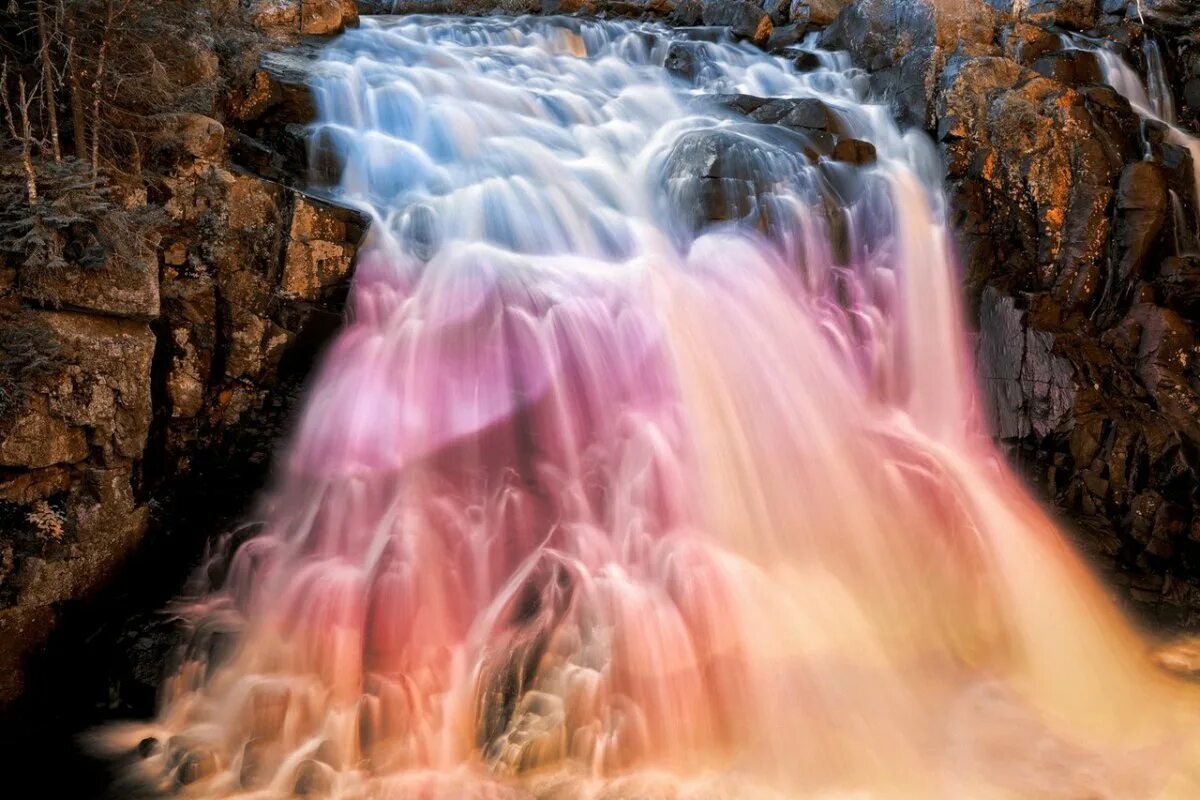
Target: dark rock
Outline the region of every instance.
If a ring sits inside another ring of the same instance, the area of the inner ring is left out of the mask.
[[[671,214],[685,230],[693,232],[713,223],[737,222],[761,229],[766,226],[764,200],[776,184],[789,180],[805,161],[800,154],[807,141],[784,128],[772,128],[756,125],[743,128],[735,126],[687,133],[677,141],[663,166],[662,177],[669,199]]]
[[[804,38],[807,32],[807,25],[803,23],[793,23],[785,25],[776,25],[771,34],[765,46],[768,51],[778,51],[799,44]]]
[[[870,164],[876,162],[876,147],[871,143],[855,139],[842,139],[837,142],[832,154],[834,159],[856,165]]]
[[[790,14],[791,0],[763,0],[761,5],[762,9],[770,19],[773,25],[777,27],[787,25],[790,20]],[[802,23],[798,26],[803,30],[806,24]]]
[[[940,48],[928,46],[910,50],[899,61],[871,74],[871,84],[874,92],[887,100],[893,114],[901,124],[925,128],[933,125],[932,117],[937,80],[944,56]]]
[[[176,780],[181,785],[189,785],[214,775],[218,769],[218,761],[215,753],[207,748],[186,753],[180,760],[176,773]]]
[[[709,61],[701,43],[686,41],[684,42],[673,42],[669,48],[664,63],[664,68],[670,72],[691,81],[696,77],[701,67]]]
[[[697,98],[697,103],[701,105],[715,104],[742,114],[748,115],[768,102],[767,98],[761,98],[749,95],[732,94],[722,95],[704,95]]]
[[[1041,75],[1071,86],[1103,83],[1104,79],[1101,67],[1094,53],[1080,50],[1059,50],[1042,56],[1033,61],[1030,67]]]
[[[1195,77],[1186,81],[1183,88],[1182,98],[1184,103],[1191,108],[1200,110],[1200,77]]]
[[[1200,319],[1200,256],[1176,256],[1165,258],[1159,268],[1156,284],[1167,307],[1193,320]]]
[[[138,742],[137,750],[139,757],[145,759],[162,752],[163,749],[162,744],[157,738],[151,737],[147,737]]]
[[[796,55],[793,61],[794,65],[798,71],[803,72],[813,71],[822,67],[821,59],[816,53],[809,51],[802,51]]]
[[[717,26],[704,26],[693,23],[687,26],[674,26],[674,33],[690,41],[696,42],[725,43],[733,41],[728,28]],[[699,15],[695,20],[699,22]]]
[[[728,27],[735,36],[747,39],[761,46],[766,43],[772,32],[773,25],[769,16],[761,8],[746,0],[703,0],[701,8],[701,19],[705,25],[722,26]]]
[[[1061,50],[1062,46],[1059,37],[1042,27],[1022,22],[1017,22],[1002,28],[1000,38],[1005,55],[1023,65],[1029,66],[1045,55]]]
[[[836,133],[842,129],[837,115],[823,101],[814,98],[787,99],[770,100],[752,112],[749,117],[757,121],[793,127],[826,130]]]
[[[1141,276],[1148,256],[1157,241],[1166,220],[1168,211],[1167,189],[1162,170],[1156,165],[1146,160],[1126,165],[1120,176],[1116,200],[1117,213],[1116,242],[1121,254],[1116,277],[1119,286],[1128,286]]]
[[[986,405],[993,432],[1002,439],[1020,439],[1031,435],[1046,436],[1060,428],[1067,420],[1075,401],[1074,369],[1068,361],[1053,352],[1054,339],[1051,334],[1029,329],[1025,312],[1016,308],[1014,300],[989,288],[984,290],[980,306],[980,327],[978,345],[978,358]]]

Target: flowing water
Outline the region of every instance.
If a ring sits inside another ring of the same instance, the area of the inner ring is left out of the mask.
[[[1065,46],[1094,52],[1100,65],[1105,82],[1129,102],[1133,110],[1145,120],[1162,124],[1166,128],[1165,141],[1188,151],[1191,160],[1193,181],[1192,204],[1196,218],[1182,229],[1191,241],[1175,243],[1177,252],[1200,252],[1200,137],[1194,136],[1178,124],[1174,98],[1171,91],[1160,46],[1154,38],[1148,35],[1143,38],[1142,51],[1146,69],[1145,82],[1136,70],[1109,43],[1093,41],[1077,34],[1064,34],[1061,38]],[[1172,211],[1177,225],[1183,215],[1178,196],[1172,192]],[[1147,141],[1146,146],[1148,159],[1150,147]]]
[[[220,583],[186,610],[197,633],[152,722],[106,733],[109,748],[141,749],[127,780],[194,797],[489,798],[947,798],[976,800],[1196,798],[1200,781],[1196,697],[1151,668],[1145,647],[994,451],[979,420],[931,144],[894,128],[883,108],[863,102],[863,78],[832,56],[804,75],[786,61],[731,42],[691,42],[695,79],[672,77],[662,66],[679,34],[654,26],[573,19],[371,18],[327,48],[314,79],[321,139],[345,164],[336,194],[373,215],[371,237],[359,257],[348,322],[320,370],[257,525],[241,536]],[[857,167],[828,160],[829,132],[757,122],[729,109],[728,93],[823,101],[774,106],[876,145],[878,161]]]

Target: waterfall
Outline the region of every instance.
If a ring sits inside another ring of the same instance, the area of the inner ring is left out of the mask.
[[[866,101],[863,76],[831,56],[811,73],[734,41],[695,41],[657,25],[550,18],[371,17],[327,47],[314,77],[318,137],[343,164],[336,196],[374,219],[355,277],[349,319],[313,383],[255,535],[236,547],[220,584],[185,610],[197,633],[153,720],[107,732],[114,750],[144,744],[126,779],[191,797],[492,798],[1195,798],[1199,719],[1195,694],[1156,673],[1139,639],[995,451],[979,419],[933,146]],[[663,69],[672,53],[693,65],[688,78]]]
[[[1142,48],[1147,74],[1147,93],[1149,100],[1148,108],[1157,117],[1171,124],[1176,124],[1174,101],[1167,77],[1165,66],[1158,41],[1151,36],[1143,36]]]

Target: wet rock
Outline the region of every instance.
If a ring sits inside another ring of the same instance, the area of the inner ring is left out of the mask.
[[[1192,109],[1200,109],[1200,77],[1195,77],[1187,80],[1183,87],[1182,97],[1185,104]]]
[[[784,25],[776,25],[766,43],[764,48],[770,51],[776,51],[791,47],[800,43],[806,36],[808,29],[805,23],[793,23]]]
[[[109,693],[111,698],[119,698],[120,712],[134,716],[153,715],[160,685],[167,674],[184,639],[185,625],[179,620],[159,613],[135,614],[123,624],[111,662],[107,665]],[[154,753],[162,749],[156,740],[151,740],[158,748]]]
[[[933,111],[939,75],[945,56],[941,48],[926,46],[911,50],[897,61],[871,73],[871,84],[874,92],[887,100],[892,113],[901,124],[925,128],[933,126]]]
[[[1154,393],[1157,387],[1174,384],[1174,376],[1185,371],[1192,361],[1195,344],[1195,334],[1190,325],[1177,312],[1150,304],[1140,304],[1131,310],[1130,316],[1140,324],[1141,332],[1137,354],[1137,370],[1143,384]]]
[[[181,785],[188,785],[198,782],[215,774],[218,769],[218,762],[216,754],[210,750],[205,749],[187,753],[180,761],[176,773],[176,780]]]
[[[270,778],[274,768],[274,749],[269,741],[261,738],[252,738],[243,745],[241,764],[239,775],[239,785],[244,789],[257,789],[265,786]]]
[[[261,68],[255,74],[255,84],[260,87],[256,94],[244,98],[238,97],[240,103],[238,108],[244,120],[285,120],[289,123],[306,123],[315,119],[316,111],[310,88],[312,73],[320,54],[320,48],[303,42],[279,51],[267,51],[260,59]]]
[[[840,139],[834,148],[832,155],[834,159],[856,165],[862,165],[874,163],[877,157],[875,146],[871,143],[855,139]]]
[[[140,758],[145,759],[162,752],[163,748],[162,744],[157,738],[151,737],[147,737],[139,741],[137,748],[137,753]]]
[[[747,39],[759,45],[765,44],[773,31],[773,25],[768,14],[754,4],[745,0],[704,0],[701,7],[701,19],[705,25],[728,27],[735,36]]]
[[[668,71],[690,81],[696,78],[704,66],[710,62],[706,55],[702,44],[697,42],[684,41],[671,43],[664,62],[664,68]]]
[[[785,129],[754,127],[744,133],[734,126],[725,128],[695,131],[684,135],[676,142],[663,166],[662,179],[667,191],[671,214],[685,230],[694,232],[710,224],[721,222],[741,222],[757,228],[765,226],[763,200],[774,184],[788,179],[802,157],[790,154],[802,151],[805,141]],[[778,144],[762,139],[763,130],[778,138]]]
[[[1174,256],[1164,259],[1159,268],[1156,283],[1165,306],[1193,320],[1200,319],[1200,256]]]
[[[1062,50],[1041,56],[1032,62],[1031,67],[1035,72],[1064,84],[1072,86],[1079,86],[1089,84],[1099,84],[1104,82],[1102,70],[1095,54],[1091,52],[1078,50]]]
[[[1142,275],[1147,257],[1155,245],[1166,220],[1168,209],[1168,200],[1165,180],[1161,169],[1151,162],[1139,161],[1126,166],[1120,176],[1116,200],[1117,213],[1116,240],[1121,253],[1116,277],[1126,287]]]
[[[793,61],[795,68],[800,72],[807,72],[816,70],[822,67],[822,63],[820,58],[815,52],[807,51],[802,51],[796,55]]]
[[[769,100],[749,114],[756,121],[796,128],[804,128],[839,133],[843,129],[836,113],[821,100],[814,98],[793,99],[788,98]]]

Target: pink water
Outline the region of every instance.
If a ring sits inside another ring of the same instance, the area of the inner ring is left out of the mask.
[[[187,797],[493,798],[944,798],[983,800],[1200,797],[1199,718],[1194,693],[1156,674],[1141,642],[995,452],[979,419],[930,145],[894,129],[881,107],[864,104],[858,76],[828,68],[800,76],[786,62],[734,44],[706,44],[707,70],[691,87],[660,69],[671,35],[652,27],[555,20],[372,19],[328,49],[316,84],[323,130],[348,162],[338,194],[376,217],[358,263],[348,323],[321,367],[258,523],[261,530],[232,554],[225,582],[188,607],[198,633],[189,657],[165,686],[158,718],[106,734],[116,750],[153,735],[164,749],[131,765],[128,780]],[[694,100],[698,90],[825,99],[846,131],[877,144],[876,166],[813,165],[795,138]],[[693,218],[706,184],[750,197],[725,225]],[[681,152],[718,131],[736,153],[691,170]]]

